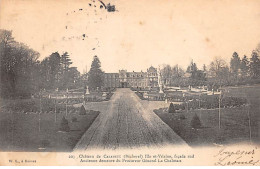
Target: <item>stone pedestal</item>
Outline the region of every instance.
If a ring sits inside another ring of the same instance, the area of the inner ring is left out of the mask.
[[[162,85],[159,85],[159,89],[160,87],[159,93],[164,93],[162,89]]]
[[[86,95],[90,94],[89,91],[88,86],[86,86],[86,94],[85,92]]]

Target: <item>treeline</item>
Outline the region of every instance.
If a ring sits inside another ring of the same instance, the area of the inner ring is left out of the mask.
[[[197,66],[197,64],[192,61],[185,71],[177,65],[172,67],[169,65],[164,65],[162,69],[162,78],[165,85],[174,86],[200,86],[204,85],[209,87],[209,89],[215,89],[221,86],[243,85],[260,83],[260,61],[259,57],[260,53],[260,43],[257,48],[252,51],[251,58],[248,58],[245,54],[241,59],[236,51],[232,56],[229,64],[224,60],[219,57],[217,57],[207,66],[204,64],[201,70]]]
[[[43,82],[38,85],[42,89],[56,89],[63,90],[69,88],[69,89],[79,87],[81,85],[80,74],[76,67],[71,67],[72,62],[67,52],[66,52],[61,55],[57,52],[53,53],[40,62],[39,76],[41,77],[42,81]]]
[[[39,61],[40,54],[22,43],[16,42],[12,36],[12,31],[0,30],[0,90],[1,97],[8,98],[22,97],[27,98],[43,89],[48,90],[52,90],[57,89],[62,90],[83,87],[88,80],[88,85],[90,90],[97,90],[102,88],[103,84],[103,72],[101,69],[101,64],[97,56],[94,56],[90,71],[88,73],[81,76],[76,67],[71,67],[72,62],[67,51],[60,55],[58,52],[53,53],[41,61]],[[192,61],[186,70],[183,69],[177,65],[174,66],[166,65],[162,68],[162,79],[165,85],[174,86],[200,86],[205,85],[210,89],[228,85],[236,85],[260,83],[260,62],[259,58],[260,50],[260,43],[257,48],[252,51],[251,58],[244,56],[241,59],[235,51],[232,56],[229,64],[220,58],[215,58],[209,66],[203,65],[202,69],[198,68],[196,63]]]
[[[53,53],[40,62],[39,59],[40,54],[22,43],[15,41],[12,35],[12,32],[7,30],[0,30],[0,71],[1,69],[0,79],[1,83],[0,90],[1,97],[7,98],[11,98],[20,97],[26,98],[37,92],[41,89],[46,89],[44,90],[60,88],[61,89],[72,88],[78,86],[80,83],[80,74],[76,67],[70,67],[72,63],[70,58],[67,52],[66,52],[61,55],[57,52]]]

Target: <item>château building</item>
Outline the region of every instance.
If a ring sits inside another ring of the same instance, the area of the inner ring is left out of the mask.
[[[158,76],[157,69],[152,66],[145,72],[141,71],[142,72],[134,72],[136,71],[131,72],[127,72],[127,70],[119,70],[119,72],[117,73],[104,73],[104,87],[107,88],[119,88],[119,87],[123,88],[127,87],[140,88],[147,88],[158,87]]]

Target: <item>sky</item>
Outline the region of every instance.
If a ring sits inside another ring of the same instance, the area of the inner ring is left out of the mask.
[[[85,70],[90,68],[93,56],[97,55],[101,62],[102,69],[106,72],[118,72],[119,69],[125,69],[129,71],[144,71],[152,65],[156,67],[163,64],[179,65],[185,69],[192,60],[202,69],[203,63],[207,65],[212,61],[214,57],[221,57],[229,62],[233,52],[236,51],[241,58],[244,54],[250,57],[252,51],[260,42],[260,0],[189,0],[184,1],[170,0],[102,0],[106,4],[110,3],[116,7],[116,12],[109,12],[103,8],[100,8],[101,3],[97,0],[2,0],[0,3],[0,29],[12,30],[16,41],[22,42],[40,53],[40,60],[57,51],[61,54],[66,51],[70,54],[74,66],[76,66],[81,73]]]

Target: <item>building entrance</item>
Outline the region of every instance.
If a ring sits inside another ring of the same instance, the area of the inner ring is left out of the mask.
[[[121,88],[127,88],[128,87],[127,82],[121,82]]]

